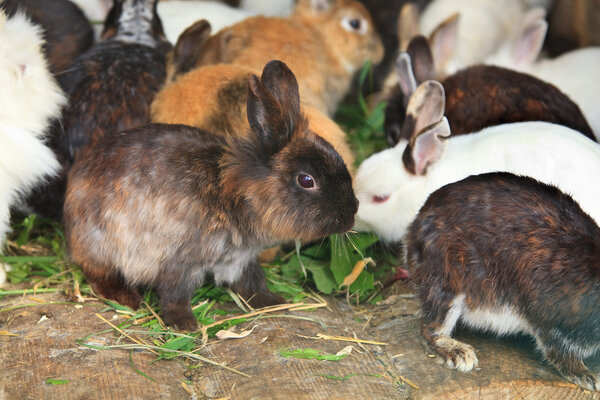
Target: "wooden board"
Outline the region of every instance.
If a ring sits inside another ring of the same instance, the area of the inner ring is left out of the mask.
[[[252,377],[244,377],[218,367],[205,364],[189,370],[189,364],[176,360],[152,362],[155,356],[149,353],[123,350],[93,350],[78,344],[77,340],[107,329],[108,325],[96,316],[104,307],[96,302],[84,306],[44,304],[0,312],[0,330],[16,336],[0,335],[0,399],[168,399],[172,398],[289,399],[550,399],[600,399],[600,394],[583,390],[562,380],[552,367],[545,364],[528,338],[510,338],[500,339],[460,330],[457,336],[476,348],[480,363],[476,371],[463,373],[448,369],[429,353],[419,336],[419,305],[402,284],[396,286],[386,301],[378,306],[352,307],[339,298],[328,298],[329,308],[285,314],[248,323],[246,327],[257,326],[247,338],[213,342],[202,351],[202,355],[226,364]],[[332,355],[349,345],[354,345],[353,353],[339,362],[286,358],[279,355],[282,349],[312,348]],[[309,339],[320,333],[386,342],[388,345],[358,345],[341,341]],[[113,331],[94,337],[95,343],[100,345],[115,344],[119,338]],[[28,298],[2,299],[1,309],[8,304],[33,303]],[[61,295],[36,295],[46,301],[64,301]],[[123,317],[111,312],[103,312],[104,318],[120,322]],[[48,378],[69,381],[58,386],[45,383]],[[600,369],[600,361],[592,360],[593,368]],[[182,381],[192,381],[187,390],[182,386]],[[308,319],[288,318],[300,315]],[[405,382],[412,382],[418,389]]]

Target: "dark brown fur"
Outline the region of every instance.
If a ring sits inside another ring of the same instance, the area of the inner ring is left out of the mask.
[[[31,20],[43,28],[45,41],[43,49],[49,64],[49,69],[53,74],[58,75],[66,71],[74,59],[91,47],[94,41],[94,32],[84,13],[73,3],[67,0],[2,0],[0,6],[5,10],[9,17],[18,9],[24,10]]]
[[[460,348],[465,345],[439,333],[457,296],[464,295],[464,307],[470,311],[498,309],[505,305],[510,307],[528,323],[542,353],[567,379],[589,389],[600,390],[600,378],[585,367],[581,359],[600,349],[600,228],[572,199],[555,188],[529,178],[503,173],[493,173],[469,177],[462,181],[444,186],[431,195],[410,228],[407,237],[407,254],[413,284],[423,309],[423,336],[444,359],[454,362],[464,355]],[[456,345],[439,349],[439,339],[453,341]]]
[[[191,311],[190,302],[194,289],[203,284],[207,275],[213,274],[217,284],[227,284],[255,306],[275,304],[283,300],[268,290],[257,256],[262,247],[284,240],[312,240],[352,228],[357,207],[349,173],[341,158],[329,144],[307,129],[307,122],[299,110],[298,86],[291,71],[282,62],[272,61],[266,66],[260,81],[252,74],[248,86],[248,118],[252,130],[247,136],[234,138],[217,135],[183,125],[154,124],[127,131],[104,136],[93,149],[89,147],[83,150],[70,172],[64,211],[66,237],[73,260],[81,265],[94,290],[101,295],[122,301],[135,309],[139,304],[138,285],[157,287],[165,322],[181,329],[195,329],[196,321]],[[317,190],[305,190],[297,183],[298,174],[310,174],[317,183]]]
[[[441,82],[445,90],[446,102],[444,114],[449,120],[452,136],[477,132],[486,127],[507,123],[526,121],[544,121],[563,125],[578,131],[595,141],[595,136],[577,104],[553,85],[530,75],[499,67],[478,65],[466,68],[450,76]],[[411,129],[406,127],[406,105],[408,101],[398,85],[390,96],[386,110],[385,130],[389,145],[394,145],[401,139],[410,139]],[[413,66],[418,84],[420,83],[417,72],[418,68],[413,60]]]
[[[164,83],[166,74],[166,56],[165,49],[171,45],[164,38],[159,17],[155,12],[152,27],[152,34],[158,44],[154,47],[136,43],[125,43],[117,39],[105,39],[94,46],[75,60],[69,70],[58,77],[59,81],[69,98],[69,103],[63,114],[61,121],[56,123],[51,133],[50,144],[61,162],[63,169],[59,177],[36,189],[26,202],[37,212],[55,218],[61,218],[67,174],[77,154],[84,147],[92,145],[108,132],[121,131],[145,124],[150,121],[150,105],[158,91]],[[117,1],[107,20],[107,26],[114,26],[118,15],[115,10],[121,11],[121,1]]]

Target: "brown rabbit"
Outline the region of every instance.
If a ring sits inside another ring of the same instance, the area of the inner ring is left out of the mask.
[[[287,64],[297,77],[303,104],[314,106],[328,115],[332,115],[350,86],[353,75],[357,72],[368,58],[376,64],[383,58],[383,46],[379,37],[375,31],[371,17],[365,7],[356,0],[300,0],[294,12],[287,18],[264,17],[260,16],[249,18],[222,30],[208,39],[198,62],[198,66],[220,63],[233,63],[245,66],[258,71],[272,58],[280,59]]]
[[[178,39],[167,67],[168,73],[168,82],[156,96],[151,106],[151,120],[157,123],[179,123],[193,126],[223,135],[246,136],[249,127],[246,112],[246,90],[248,77],[258,72],[250,68],[235,64],[222,64],[200,67],[187,72],[201,54],[202,48],[210,31],[210,25],[202,19],[184,31]],[[330,143],[342,157],[348,168],[353,171],[354,156],[346,141],[346,135],[337,124],[318,109],[302,102],[302,112],[306,115],[310,129]]]
[[[473,347],[451,338],[457,322],[476,329],[485,329],[501,335],[519,333],[531,334],[545,358],[568,380],[589,390],[600,391],[600,375],[592,373],[582,361],[600,350],[600,228],[579,206],[573,199],[556,188],[530,178],[504,173],[491,173],[471,176],[461,181],[444,186],[432,193],[411,225],[406,239],[407,257],[416,294],[422,305],[423,316],[422,335],[449,367],[468,372],[479,363]]]
[[[271,61],[265,66],[260,82],[254,74],[248,78],[247,113],[251,132],[243,137],[226,137],[184,125],[152,124],[129,131],[106,135],[93,150],[88,148],[81,153],[70,172],[64,212],[67,241],[73,260],[81,265],[87,278],[96,292],[136,309],[141,301],[137,286],[157,287],[165,322],[181,329],[193,329],[198,325],[189,306],[193,292],[211,274],[218,284],[227,284],[255,306],[269,305],[283,301],[268,290],[257,256],[263,247],[284,240],[313,240],[352,228],[358,204],[352,191],[351,178],[341,158],[330,145],[307,128],[307,121],[300,111],[298,87],[293,73],[281,61]]]

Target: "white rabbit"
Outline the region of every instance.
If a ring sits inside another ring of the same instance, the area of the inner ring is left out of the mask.
[[[10,208],[18,202],[20,195],[27,191],[43,179],[56,173],[60,166],[54,154],[44,143],[44,136],[51,120],[59,116],[61,108],[66,102],[64,94],[50,73],[42,51],[43,42],[41,29],[29,21],[25,15],[19,12],[9,19],[0,10],[0,204],[0,246],[9,230]]]
[[[430,37],[434,58],[438,72],[440,78],[453,73],[462,68],[482,61],[497,50],[507,38],[511,38],[516,35],[520,26],[519,22],[530,18],[529,13],[545,15],[544,9],[535,8],[528,11],[521,0],[433,0],[423,11],[419,20],[419,31],[424,35]]]
[[[580,108],[598,140],[600,140],[600,47],[590,47],[573,50],[553,59],[538,59],[539,54],[546,34],[547,24],[543,18],[533,18],[524,25],[518,35],[512,40],[504,44],[498,51],[487,58],[484,63],[510,68],[533,75],[556,86],[573,100]]]
[[[355,181],[355,193],[359,201],[356,228],[362,230],[371,230],[387,241],[397,241],[402,240],[410,224],[430,193],[445,185],[462,179],[470,175],[499,171],[508,172],[532,177],[548,184],[553,184],[566,193],[571,195],[596,222],[600,222],[600,185],[589,184],[600,175],[600,144],[569,128],[544,122],[527,122],[499,125],[471,134],[450,137],[449,125],[443,114],[445,104],[443,87],[436,81],[423,82],[412,97],[407,109],[407,118],[413,118],[415,122],[412,137],[408,143],[404,138],[394,147],[373,155],[362,163],[357,171]]]

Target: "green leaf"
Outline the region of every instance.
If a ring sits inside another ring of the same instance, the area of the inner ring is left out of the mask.
[[[284,349],[279,351],[279,353],[282,357],[287,358],[293,357],[295,358],[312,359],[332,361],[339,361],[344,358],[347,354],[340,355],[340,356],[332,354],[323,354],[318,350],[314,349],[306,348],[304,349],[300,349],[292,350]]]
[[[311,273],[316,286],[319,291],[325,294],[330,294],[339,287],[337,286],[335,278],[329,266],[321,264],[314,263],[306,267]]]
[[[69,380],[67,379],[61,379],[47,378],[45,382],[46,384],[55,385],[60,385],[69,383]]]

